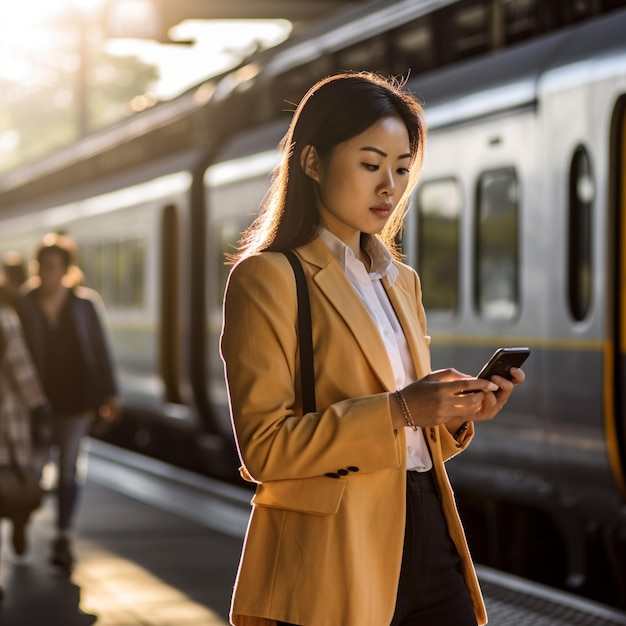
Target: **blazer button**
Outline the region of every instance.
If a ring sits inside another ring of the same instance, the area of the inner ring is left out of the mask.
[[[329,472],[324,474],[326,477],[335,478],[340,478],[340,476],[338,473],[330,472]]]
[[[348,471],[353,472],[358,472],[359,470],[359,468],[355,466],[348,466],[347,469]]]
[[[437,440],[436,436],[436,432],[434,428],[431,428],[430,431],[430,437],[433,442],[436,442]]]
[[[336,473],[342,476],[345,476],[349,474],[349,471],[346,469],[338,469]]]

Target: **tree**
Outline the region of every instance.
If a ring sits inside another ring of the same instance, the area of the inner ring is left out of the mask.
[[[29,86],[21,82],[5,80],[0,81],[0,172],[9,170],[40,157],[58,147],[69,144],[79,138],[79,115],[80,101],[78,83],[79,63],[63,63],[63,52],[67,61],[70,53],[66,49],[58,55],[60,63],[40,63],[37,84]],[[99,50],[90,52],[87,70],[83,75],[86,82],[87,104],[87,118],[90,130],[96,130],[115,122],[133,113],[130,103],[134,97],[148,93],[151,85],[158,79],[158,69],[133,57],[117,57]]]

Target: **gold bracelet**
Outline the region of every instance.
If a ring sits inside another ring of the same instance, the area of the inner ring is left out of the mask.
[[[417,431],[419,429],[415,424],[405,399],[400,390],[395,390],[395,396],[399,403],[404,417],[409,427],[411,427],[413,431]]]

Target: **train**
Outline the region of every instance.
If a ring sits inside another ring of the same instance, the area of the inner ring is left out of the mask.
[[[480,425],[470,448],[447,465],[476,561],[617,606],[626,607],[626,36],[626,2],[538,2],[533,0],[371,1],[315,23],[276,48],[256,53],[232,70],[207,80],[182,95],[0,177],[0,251],[14,249],[29,257],[38,239],[51,229],[68,233],[78,242],[84,281],[103,295],[123,399],[124,417],[114,428],[95,436],[224,480],[238,480],[236,454],[219,351],[223,294],[229,269],[224,259],[257,212],[279,158],[277,147],[290,122],[289,111],[315,80],[339,70],[369,70],[408,77],[406,86],[423,101],[429,133],[424,169],[405,222],[401,243],[405,259],[421,276],[434,369],[451,366],[472,375],[499,346],[529,346],[532,354],[523,367],[527,378],[495,421]]]

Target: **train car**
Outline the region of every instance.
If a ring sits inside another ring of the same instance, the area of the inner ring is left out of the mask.
[[[64,229],[79,242],[86,283],[101,291],[106,303],[127,416],[108,437],[159,457],[222,477],[233,478],[237,466],[218,347],[222,297],[228,269],[223,260],[257,210],[278,160],[277,145],[290,122],[283,101],[297,101],[316,78],[341,69],[369,69],[398,74],[412,68],[408,87],[422,98],[430,130],[424,171],[407,218],[402,242],[406,260],[421,273],[434,367],[453,367],[474,374],[499,345],[528,345],[532,353],[524,368],[528,376],[497,420],[480,426],[471,447],[448,465],[476,560],[618,605],[626,605],[626,348],[626,255],[623,244],[626,225],[626,10],[623,2],[538,3],[531,0],[414,3],[406,0],[392,4],[377,1],[322,22],[274,50],[253,57],[234,70],[140,116],[0,180],[0,250],[12,248],[29,254],[37,238],[49,229]]]
[[[626,90],[625,43],[626,13],[622,11],[500,52],[415,77],[407,85],[423,98],[430,131],[425,168],[407,220],[403,242],[407,260],[421,273],[434,367],[452,366],[474,373],[499,345],[529,345],[533,352],[525,367],[527,379],[497,421],[481,427],[469,450],[448,468],[470,530],[470,541],[481,561],[547,581],[566,580],[568,585],[610,601],[625,600],[626,428],[624,409],[624,302],[622,293],[626,268],[623,251]],[[235,138],[207,173],[207,216],[217,249],[226,251],[263,196],[277,155],[271,151],[286,128],[278,124]],[[219,321],[219,288],[208,306]],[[219,324],[215,324],[210,353],[215,354]]]

